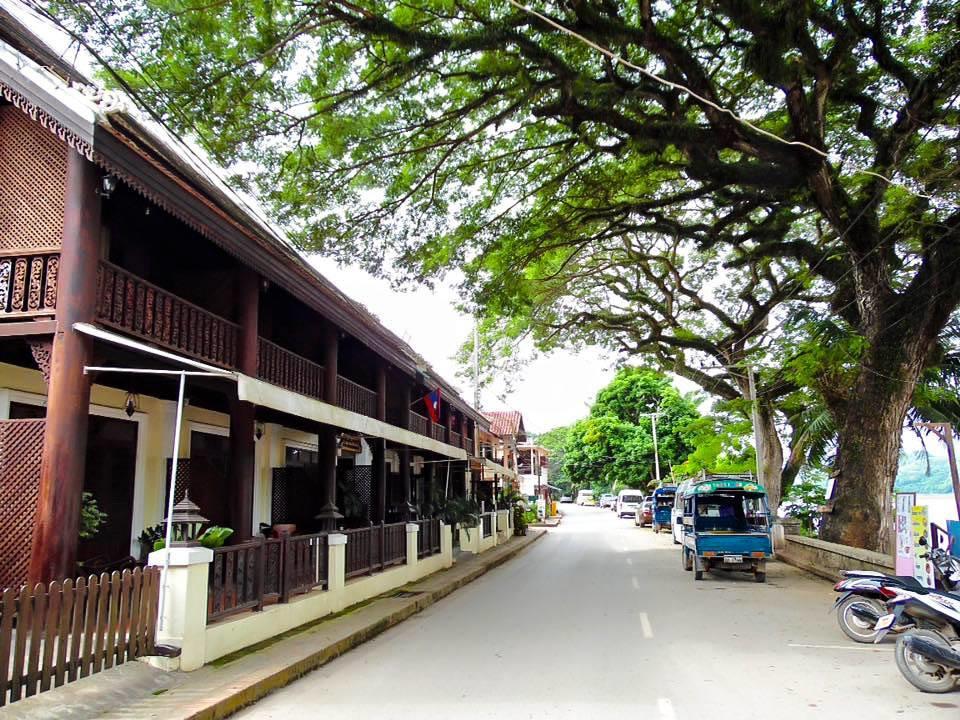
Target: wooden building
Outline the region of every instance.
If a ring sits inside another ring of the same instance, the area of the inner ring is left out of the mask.
[[[0,587],[75,575],[78,561],[93,569],[139,554],[138,535],[165,517],[178,379],[144,370],[183,370],[210,374],[187,377],[176,495],[187,491],[211,522],[233,527],[239,540],[279,523],[305,532],[431,514],[436,505],[438,467],[451,467],[453,492],[466,492],[477,433],[488,429],[490,421],[474,410],[405,343],[309,265],[251,203],[228,188],[208,164],[174,136],[133,109],[124,97],[103,91],[49,49],[14,18],[0,10]],[[88,491],[108,518],[94,537],[79,541],[78,528],[83,493]],[[442,399],[439,423],[429,421],[422,397],[439,386]],[[135,368],[139,372],[87,371],[91,368]]]

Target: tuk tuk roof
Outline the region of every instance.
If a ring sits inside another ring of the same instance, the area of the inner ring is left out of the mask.
[[[687,494],[695,494],[700,495],[723,491],[737,491],[754,494],[765,494],[765,488],[753,480],[739,479],[725,479],[715,478],[696,483],[687,488]]]
[[[653,492],[653,496],[664,495],[675,495],[678,489],[677,486],[670,485],[672,486],[663,486],[656,488]]]

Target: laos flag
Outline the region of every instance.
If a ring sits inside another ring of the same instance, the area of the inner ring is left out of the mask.
[[[430,418],[433,423],[440,423],[440,388],[437,389],[429,393],[424,396],[424,401]]]

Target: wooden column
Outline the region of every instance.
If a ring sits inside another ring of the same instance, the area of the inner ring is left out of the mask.
[[[382,365],[377,367],[376,378],[376,393],[377,397],[376,414],[377,419],[384,422],[386,421],[387,393],[387,377],[386,368]]]
[[[387,479],[386,456],[386,441],[382,438],[370,438],[369,442],[372,451],[374,503],[372,518],[375,522],[386,522],[387,487],[386,483]]]
[[[318,425],[319,479],[319,488],[323,502],[320,512],[315,517],[320,520],[322,530],[335,530],[343,516],[338,510],[336,503],[337,432],[334,427],[326,425]],[[338,373],[339,333],[335,327],[330,326],[325,329],[323,337],[324,379],[324,401],[332,405],[338,405],[337,377]]]
[[[403,492],[403,499],[399,508],[401,517],[405,520],[411,520],[415,518],[416,512],[412,502],[412,496],[410,462],[410,449],[405,446],[399,449],[400,463],[400,475]],[[401,398],[403,411],[401,420],[403,428],[409,430],[410,423],[411,388],[408,382],[403,382],[401,390]]]
[[[449,402],[446,403],[445,436],[445,440],[448,444],[452,441],[450,435],[453,427],[453,409]]]
[[[426,497],[425,502],[421,504],[425,515],[432,516],[435,509],[435,481],[437,464],[433,462],[427,462],[424,466],[425,480],[424,484]]]
[[[253,404],[233,398],[230,405],[230,523],[238,540],[246,540],[252,536],[254,482],[255,471],[255,409]],[[259,308],[259,276],[251,270],[244,268],[238,273],[235,290],[235,299],[238,310],[238,323],[240,327],[238,341],[238,371],[255,378],[258,372]]]
[[[84,372],[84,366],[90,363],[92,339],[74,330],[73,323],[94,321],[97,287],[97,274],[100,256],[101,199],[98,193],[100,174],[96,167],[73,149],[69,149],[66,170],[65,209],[56,315],[56,328],[53,340],[44,443],[42,454],[36,522],[33,533],[29,580],[30,584],[75,576],[81,500],[84,482],[91,379]]]

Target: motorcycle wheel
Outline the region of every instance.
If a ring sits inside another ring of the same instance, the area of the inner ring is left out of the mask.
[[[958,683],[958,678],[954,671],[930,660],[919,654],[911,651],[906,647],[905,639],[912,635],[919,635],[939,643],[949,646],[949,641],[938,632],[929,630],[915,629],[901,635],[897,640],[895,655],[897,667],[908,681],[923,692],[934,693],[946,693],[954,689]]]
[[[842,631],[853,641],[866,644],[873,643],[877,633],[873,626],[868,622],[857,617],[851,610],[858,605],[866,606],[875,611],[881,616],[887,613],[886,606],[878,600],[852,595],[843,601],[836,609],[838,623]]]

